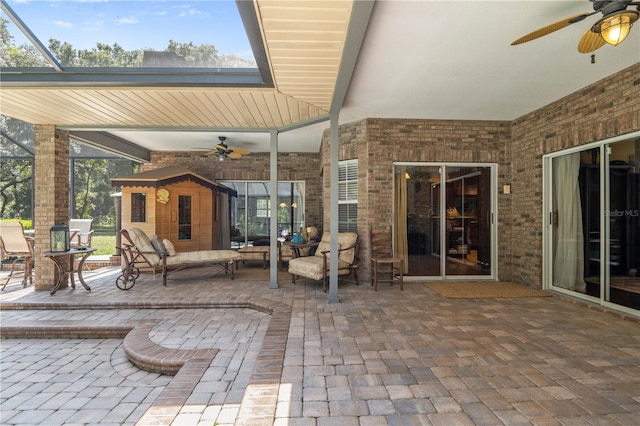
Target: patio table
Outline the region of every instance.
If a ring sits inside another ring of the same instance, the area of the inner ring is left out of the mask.
[[[57,280],[54,287],[49,294],[54,295],[61,286],[65,279],[66,274],[69,274],[72,289],[75,289],[75,285],[74,274],[76,274],[79,282],[87,291],[91,291],[91,289],[84,280],[82,274],[83,266],[86,260],[97,248],[89,248],[79,249],[75,248],[67,251],[59,252],[44,252],[43,255],[53,261],[56,267],[58,274]],[[77,268],[75,268],[75,261],[76,255],[81,255],[81,257]]]

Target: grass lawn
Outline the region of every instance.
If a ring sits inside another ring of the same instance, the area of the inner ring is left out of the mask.
[[[111,255],[115,254],[116,250],[116,239],[115,235],[99,235],[93,234],[91,242],[91,246],[97,249],[93,254],[96,255]]]

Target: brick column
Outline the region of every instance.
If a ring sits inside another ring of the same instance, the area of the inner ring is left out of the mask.
[[[55,125],[35,125],[35,197],[34,216],[35,242],[35,271],[34,282],[36,291],[52,289],[55,282],[55,268],[53,262],[42,255],[43,252],[48,251],[50,247],[49,230],[56,223],[68,224],[69,216],[69,143],[68,134],[60,132],[56,133]]]

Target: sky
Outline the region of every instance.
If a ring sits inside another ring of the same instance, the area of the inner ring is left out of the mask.
[[[127,50],[145,49],[164,50],[170,39],[182,43],[192,42],[196,45],[205,44],[213,44],[221,54],[234,54],[253,61],[253,56],[235,1],[223,0],[144,0],[140,1],[112,0],[8,0],[9,5],[46,47],[50,38],[70,43],[75,49],[89,49],[95,47],[97,42],[111,45],[117,43]],[[9,28],[17,43],[22,44],[27,42],[16,27],[11,24]],[[4,19],[9,18],[3,13]]]

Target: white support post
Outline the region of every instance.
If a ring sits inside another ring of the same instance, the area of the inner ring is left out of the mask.
[[[277,233],[278,229],[277,227],[278,189],[278,172],[277,165],[278,143],[278,132],[273,129],[270,133],[270,190],[271,217],[270,226],[270,281],[269,288],[274,289],[279,288],[278,281],[278,264]]]
[[[338,113],[330,113],[330,247],[331,255],[329,260],[330,264],[329,292],[328,299],[328,303],[339,303],[338,292],[338,236],[339,232],[338,199],[338,162],[339,158],[338,153]]]

